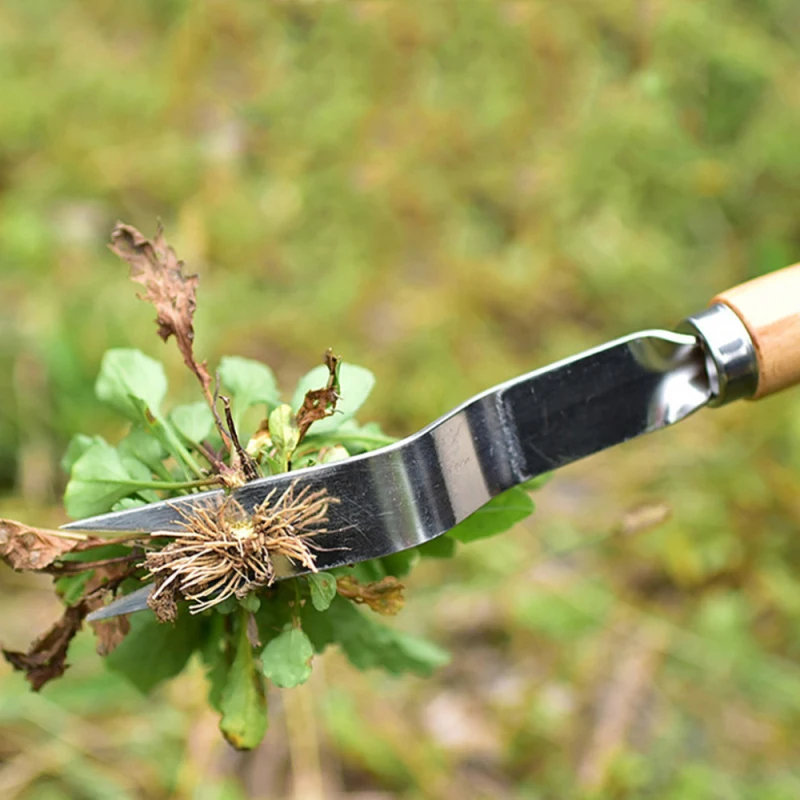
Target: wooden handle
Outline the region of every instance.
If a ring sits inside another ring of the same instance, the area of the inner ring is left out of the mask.
[[[753,399],[764,397],[792,385],[800,383],[800,263],[736,286],[714,297],[711,303],[722,303],[731,308],[745,325],[755,345],[759,369],[758,387]]]

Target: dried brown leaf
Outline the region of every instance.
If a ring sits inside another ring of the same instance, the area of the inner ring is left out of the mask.
[[[84,537],[70,536],[35,528],[12,520],[0,519],[0,557],[15,570],[41,570],[52,564],[59,556],[76,549],[83,549],[88,539]]]
[[[205,362],[198,363],[193,352],[194,333],[193,320],[196,304],[197,275],[183,275],[183,262],[178,259],[173,249],[166,243],[160,224],[153,240],[149,240],[134,227],[118,222],[112,232],[110,248],[117,256],[128,263],[132,280],[144,286],[146,291],[140,298],[152,304],[157,310],[158,335],[166,342],[173,335],[186,365],[196,376],[200,382],[209,405],[213,405],[210,388],[211,378]]]
[[[17,670],[24,671],[34,690],[38,691],[49,681],[62,675],[68,666],[66,662],[69,645],[82,626],[83,621],[88,614],[104,605],[108,593],[114,590],[136,567],[129,565],[115,564],[107,567],[98,568],[88,582],[84,596],[79,602],[66,608],[62,616],[48,631],[33,642],[27,652],[2,650],[4,657]],[[120,643],[129,630],[128,617],[118,617],[91,624],[98,638],[97,650],[100,655],[107,655]]]
[[[120,563],[94,569],[94,573],[88,582],[82,603],[86,605],[86,615],[104,606],[110,593],[138,567],[133,565]],[[122,641],[131,629],[127,614],[111,618],[90,623],[97,639],[96,651],[100,656],[105,656],[111,653]]]
[[[325,356],[325,364],[330,372],[326,386],[320,389],[308,391],[304,398],[303,404],[297,413],[296,420],[299,431],[299,441],[302,441],[312,423],[333,414],[338,399],[337,372],[340,358],[332,353],[332,349],[327,349]]]
[[[377,613],[384,615],[395,615],[401,610],[404,604],[404,585],[396,577],[388,576],[376,582],[364,585],[360,583],[352,576],[345,576],[337,579],[337,590],[339,594],[359,604],[364,604]]]
[[[36,692],[49,681],[62,675],[67,668],[66,659],[68,647],[72,639],[80,629],[84,618],[88,612],[84,607],[84,602],[74,606],[68,607],[59,621],[54,624],[48,631],[33,642],[26,653],[2,649],[4,657],[15,669],[25,672],[28,680]]]
[[[262,645],[258,629],[256,618],[253,613],[249,613],[247,619],[247,636],[251,647],[258,648]]]
[[[249,455],[258,461],[264,451],[271,447],[272,442],[269,430],[269,422],[266,418],[261,421],[258,428],[248,442],[246,449]]]
[[[127,615],[121,615],[112,618],[90,623],[95,633],[97,639],[96,652],[102,656],[108,656],[121,643],[130,630],[130,623]]]

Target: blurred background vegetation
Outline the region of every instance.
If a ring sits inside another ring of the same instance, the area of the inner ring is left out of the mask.
[[[377,373],[378,386],[362,416],[404,435],[491,384],[639,328],[673,325],[720,289],[800,259],[800,7],[795,0],[527,0],[379,0],[372,2],[3,0],[0,11],[0,514],[47,526],[62,522],[60,456],[72,432],[123,434],[91,392],[101,355],[110,346],[135,346],[167,362],[175,403],[195,397],[175,351],[155,338],[152,317],[104,244],[118,217],[150,234],[161,217],[169,239],[201,279],[197,352],[214,362],[225,353],[261,358],[274,368],[287,392],[328,346]],[[205,706],[203,674],[197,669],[148,699],[104,671],[90,637],[78,638],[67,676],[35,696],[7,665],[0,666],[0,792],[4,798],[432,798],[800,798],[800,492],[800,417],[796,390],[768,400],[707,411],[668,432],[640,440],[566,469],[539,493],[535,517],[507,535],[464,548],[452,564],[425,563],[408,581],[408,606],[395,622],[450,647],[454,662],[429,681],[358,674],[332,653],[307,688],[271,697],[271,731],[262,749],[247,757],[226,749]],[[0,571],[0,640],[21,649],[58,614],[48,581]],[[670,518],[652,528],[630,510],[643,505]]]

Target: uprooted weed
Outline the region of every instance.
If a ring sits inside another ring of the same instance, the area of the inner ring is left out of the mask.
[[[232,597],[242,599],[252,592],[272,585],[276,578],[275,559],[288,559],[312,572],[317,572],[315,552],[319,547],[318,538],[329,531],[325,526],[330,503],[337,502],[324,488],[313,491],[307,485],[296,491],[293,483],[281,493],[275,489],[249,514],[235,498],[229,496],[188,512],[177,507],[182,517],[181,532],[154,532],[153,537],[170,537],[169,544],[147,555],[144,566],[156,581],[156,588],[147,603],[162,621],[175,621],[179,599],[191,601],[189,609],[192,613],[201,612]]]
[[[411,550],[329,572],[319,572],[318,556],[336,546],[328,541],[332,505],[340,501],[325,489],[293,481],[273,490],[256,508],[244,508],[235,490],[253,479],[322,464],[381,447],[394,441],[373,424],[360,426],[353,417],[375,381],[369,370],[342,362],[328,349],[323,364],[302,378],[290,404],[281,402],[274,376],[265,364],[237,357],[222,358],[215,373],[194,353],[197,276],[188,274],[159,229],[153,241],[121,222],[113,229],[111,250],[129,265],[131,279],[145,288],[141,298],[156,307],[159,338],[175,341],[188,369],[197,378],[204,401],[161,411],[167,388],[163,366],[137,350],[110,350],[105,354],[96,386],[96,397],[126,417],[131,427],[118,446],[84,434],[73,438],[64,460],[70,478],[63,500],[74,518],[128,509],[210,488],[222,490],[194,511],[180,511],[178,530],[128,534],[109,540],[42,530],[0,519],[0,557],[14,569],[51,573],[66,607],[62,618],[24,652],[3,650],[6,659],[25,674],[35,690],[66,671],[68,647],[88,615],[113,598],[154,582],[149,614],[92,622],[101,656],[138,686],[150,688],[175,675],[198,653],[208,670],[210,704],[220,712],[220,731],[233,746],[248,750],[259,743],[267,726],[265,680],[285,689],[309,679],[312,656],[335,642],[357,668],[381,667],[394,674],[407,671],[425,675],[448,659],[438,647],[380,624],[357,609],[362,605],[382,615],[396,614],[404,603],[402,578],[421,554],[452,555],[460,536],[457,527],[432,550]],[[500,532],[532,510],[530,499],[519,487],[513,503],[470,523],[465,540]],[[305,576],[280,580],[301,571]]]

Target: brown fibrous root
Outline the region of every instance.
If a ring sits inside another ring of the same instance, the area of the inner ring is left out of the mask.
[[[293,483],[280,494],[276,487],[250,514],[231,496],[188,513],[180,509],[182,531],[158,532],[152,536],[173,538],[166,546],[149,554],[143,564],[157,585],[148,603],[161,621],[174,621],[177,612],[176,601],[182,598],[190,601],[190,612],[198,613],[232,597],[242,598],[258,589],[270,586],[276,579],[274,558],[281,555],[310,571],[316,572],[316,551],[320,549],[317,538],[329,532],[326,526],[330,504],[337,502],[324,488],[315,490],[307,485],[298,490]]]

